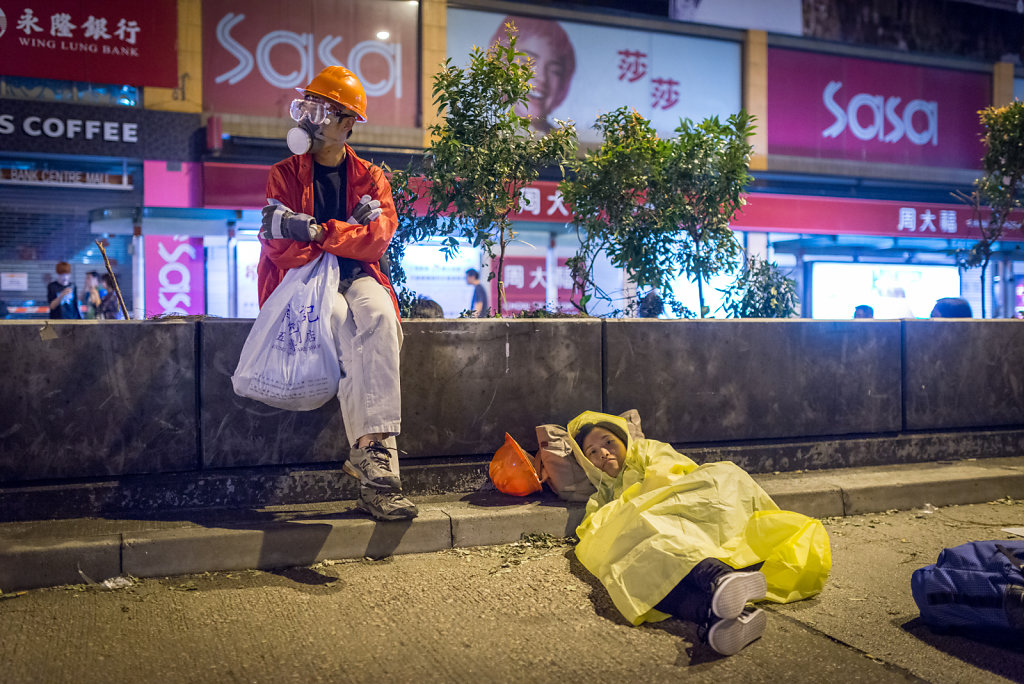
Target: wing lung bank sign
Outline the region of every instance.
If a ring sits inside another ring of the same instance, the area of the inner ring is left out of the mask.
[[[0,0],[0,69],[7,75],[90,82],[170,87],[178,86],[177,53],[177,1],[173,0],[25,0],[16,3],[9,0]]]
[[[978,168],[982,154],[981,131],[977,112],[989,104],[992,77],[978,73],[932,68],[771,48],[768,54],[767,134],[769,154],[956,168]]]
[[[207,111],[287,118],[288,105],[297,95],[294,89],[305,86],[326,65],[342,65],[356,72],[368,94],[368,123],[381,126],[416,127],[417,114],[418,4],[393,0],[296,0],[285,3],[278,0],[204,0],[203,5],[204,98]]]
[[[120,107],[98,107],[35,101],[0,99],[0,150],[158,159],[172,161],[187,161],[193,157],[189,141],[201,124],[200,115]]]
[[[192,238],[185,236],[161,236],[151,235],[145,237],[145,308],[147,316],[170,314],[191,315],[205,313],[205,291],[204,272],[205,257],[202,238]]]
[[[599,142],[601,136],[592,126],[597,116],[623,105],[631,107],[650,120],[661,136],[670,136],[683,117],[699,120],[712,115],[727,116],[740,109],[740,44],[732,42],[612,28],[542,19],[465,10],[448,10],[447,44],[449,57],[457,64],[466,64],[474,46],[486,47],[504,36],[504,24],[511,20],[520,32],[517,47],[535,60],[536,77],[528,108],[534,130],[549,131],[555,119],[575,121],[581,142]]]

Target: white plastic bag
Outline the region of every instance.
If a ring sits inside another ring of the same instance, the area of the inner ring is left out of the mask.
[[[337,259],[326,252],[322,257],[301,267],[290,269],[262,307],[245,342],[232,381],[235,393],[278,408],[296,411],[305,411],[317,409],[337,394],[340,378],[340,366],[330,324],[333,296],[338,288],[340,274]]]

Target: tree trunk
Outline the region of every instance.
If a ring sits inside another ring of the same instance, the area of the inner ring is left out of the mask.
[[[503,316],[503,312],[505,301],[505,291],[503,279],[504,273],[503,265],[507,242],[505,230],[506,226],[500,225],[499,244],[500,248],[499,252],[498,271],[497,275],[498,281],[497,313],[499,318]]]
[[[704,309],[705,309],[701,275],[698,273],[696,278],[698,287],[699,303],[700,318],[704,318]]]
[[[985,276],[988,264],[988,259],[986,258],[981,265],[981,275],[980,279],[981,287],[981,317],[983,320],[986,316],[986,297]]]

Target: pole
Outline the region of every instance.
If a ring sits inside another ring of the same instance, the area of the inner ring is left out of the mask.
[[[123,315],[126,320],[130,319],[124,301],[115,276],[103,245],[100,240],[96,240],[95,243],[99,249],[103,258],[107,272],[110,276],[117,297],[118,303]]]

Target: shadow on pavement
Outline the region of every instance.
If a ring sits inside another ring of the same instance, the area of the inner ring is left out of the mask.
[[[522,497],[504,494],[492,488],[484,488],[461,496],[458,500],[475,506],[484,507],[499,507],[512,506],[527,503],[538,503],[543,506],[566,507],[566,502],[547,489],[540,492]]]
[[[659,630],[677,638],[678,653],[675,665],[679,667],[694,666],[723,658],[699,642],[696,625],[679,619],[671,618],[660,622],[644,624],[642,628]],[[569,562],[569,572],[590,588],[588,598],[592,604],[597,615],[602,618],[623,626],[633,627],[615,607],[607,592],[599,580],[585,568],[575,555],[573,549],[569,549],[565,555]]]
[[[290,580],[298,584],[317,586],[322,586],[332,584],[338,582],[338,578],[323,574],[311,568],[305,567],[292,567],[288,568],[267,571],[271,573]]]
[[[268,571],[301,585],[318,585],[331,583],[337,579],[308,568],[326,558],[337,558],[330,551],[332,534],[338,535],[336,526],[319,520],[364,520],[366,525],[355,528],[365,536],[365,546],[361,554],[364,558],[377,559],[392,556],[413,524],[411,520],[378,523],[368,515],[355,509],[347,502],[339,502],[338,507],[331,510],[296,510],[278,511],[249,508],[224,510],[197,509],[156,512],[131,516],[119,515],[116,519],[131,519],[164,522],[185,522],[211,530],[221,530],[261,532],[258,550],[244,537],[226,537],[222,544],[243,557],[251,554],[252,560],[246,564],[253,569]]]
[[[897,625],[919,640],[970,665],[1016,682],[1024,682],[1024,643],[1021,632],[1008,631],[1004,633],[954,632],[942,633],[934,631],[918,617]]]

